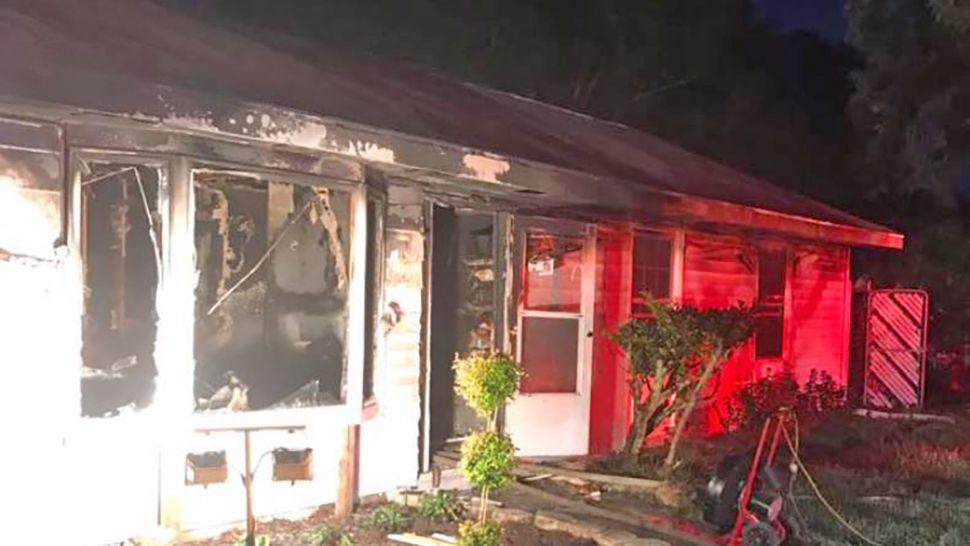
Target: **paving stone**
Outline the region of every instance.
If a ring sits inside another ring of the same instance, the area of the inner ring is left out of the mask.
[[[492,518],[501,523],[513,523],[532,524],[536,516],[531,512],[524,510],[509,508],[493,508],[488,511]]]
[[[651,538],[638,538],[633,541],[626,544],[626,546],[672,546],[669,542],[663,540]]]
[[[591,538],[598,546],[627,546],[639,539],[636,535],[630,532],[616,529],[607,529]]]
[[[594,523],[583,521],[573,516],[559,512],[545,511],[538,511],[535,517],[535,525],[539,530],[564,532],[578,538],[587,539],[591,539],[607,530],[604,526]]]

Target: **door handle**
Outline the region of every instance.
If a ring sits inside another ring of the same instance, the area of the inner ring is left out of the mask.
[[[593,331],[589,331],[586,333],[586,337],[589,338],[590,338],[594,337],[594,333]]]

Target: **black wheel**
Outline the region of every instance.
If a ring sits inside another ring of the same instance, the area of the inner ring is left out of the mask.
[[[782,542],[782,538],[776,530],[771,525],[761,522],[756,523],[749,523],[745,525],[742,531],[742,546],[780,546]]]
[[[709,480],[703,506],[703,520],[714,526],[721,534],[729,531],[734,525],[737,515],[739,497],[751,465],[753,458],[753,453],[745,453],[738,455],[733,455],[725,458],[718,467],[715,475]]]

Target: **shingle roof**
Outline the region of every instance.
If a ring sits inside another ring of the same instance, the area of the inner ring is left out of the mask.
[[[36,81],[55,71],[99,73],[191,89],[282,106],[593,174],[640,184],[659,190],[712,199],[881,232],[887,229],[690,152],[647,133],[505,93],[459,82],[414,64],[370,58],[349,59],[334,55],[307,61],[264,44],[255,38],[211,26],[148,0],[6,0],[0,11],[0,92],[18,78]]]

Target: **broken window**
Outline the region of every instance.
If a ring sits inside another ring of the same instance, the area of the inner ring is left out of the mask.
[[[672,243],[671,238],[656,234],[637,233],[633,242],[633,264],[632,295],[633,310],[634,314],[647,312],[643,295],[647,294],[656,299],[669,299],[671,295],[671,271]]]
[[[786,278],[786,252],[782,249],[776,250],[763,250],[759,253],[758,262],[758,298],[756,305],[757,321],[758,325],[755,343],[756,358],[781,358],[783,350],[784,310],[784,301]]]
[[[348,270],[349,194],[331,189],[265,180],[223,172],[198,170],[193,173],[195,188],[195,240],[199,278],[196,290],[195,356],[196,362],[195,393],[198,411],[238,411],[338,404],[345,400]]]
[[[143,165],[85,162],[81,174],[81,245],[84,285],[84,310],[82,328],[82,412],[84,416],[109,416],[146,407],[152,400],[157,372],[154,356],[156,329],[156,293],[161,271],[161,222],[159,202],[163,176],[162,169]]]

